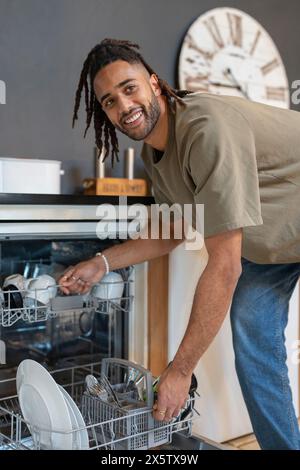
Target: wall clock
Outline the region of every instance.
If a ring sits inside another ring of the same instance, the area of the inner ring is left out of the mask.
[[[178,82],[181,89],[218,94],[239,96],[252,100],[284,108],[290,108],[290,97],[288,81],[284,65],[276,45],[266,30],[252,17],[240,10],[224,7],[210,10],[196,19],[190,27],[183,41],[179,57]]]

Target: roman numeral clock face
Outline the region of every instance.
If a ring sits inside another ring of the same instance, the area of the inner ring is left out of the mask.
[[[285,108],[290,108],[290,96],[286,71],[276,46],[268,33],[257,21],[247,14],[239,10],[231,8],[216,8],[200,16],[190,27],[183,42],[179,58],[179,88],[216,94],[240,96],[247,99]]]

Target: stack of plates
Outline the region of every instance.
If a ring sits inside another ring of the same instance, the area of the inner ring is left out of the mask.
[[[18,397],[22,413],[32,435],[35,445],[42,449],[65,450],[70,450],[74,449],[81,450],[89,448],[89,441],[85,423],[80,411],[78,407],[64,388],[58,385],[50,374],[45,368],[35,361],[31,360],[23,360],[18,368],[16,380]]]

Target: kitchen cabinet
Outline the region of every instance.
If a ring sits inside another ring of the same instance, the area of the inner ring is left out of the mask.
[[[152,260],[148,262],[148,359],[149,357],[148,367],[154,376],[159,376],[167,366],[168,362],[168,276],[169,256],[167,255]]]
[[[168,266],[168,254],[135,266],[135,300],[132,312],[133,318],[131,322],[132,328],[129,333],[129,359],[143,366],[151,371],[153,376],[159,376],[167,366],[168,362]]]
[[[211,345],[201,359],[195,371],[198,381],[198,390],[201,396],[197,406],[201,416],[194,425],[194,431],[216,441],[221,442],[241,436],[252,432],[252,428],[235,371],[230,322],[228,314],[218,334]],[[192,305],[194,291],[198,280],[207,263],[208,255],[205,247],[195,251],[184,250],[184,244],[180,244],[169,256],[169,287],[168,350],[169,360],[173,357],[180,343],[187,325]],[[289,323],[286,331],[289,373],[297,415],[299,416],[299,365],[292,362],[293,355],[297,357],[297,344],[299,328],[299,288],[297,287],[290,302]]]

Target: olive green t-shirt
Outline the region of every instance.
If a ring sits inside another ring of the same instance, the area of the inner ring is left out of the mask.
[[[168,141],[164,152],[158,160],[157,153],[149,144],[143,144],[142,157],[147,171],[152,181],[155,199],[158,204],[204,204],[204,237],[210,237],[217,234],[243,227],[242,257],[257,263],[287,263],[300,262],[300,113],[249,101],[242,98],[199,93],[193,93],[183,98],[185,105],[181,105],[173,99],[168,106]]]

